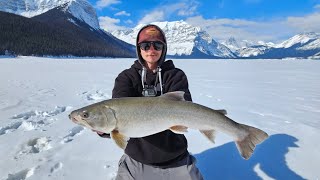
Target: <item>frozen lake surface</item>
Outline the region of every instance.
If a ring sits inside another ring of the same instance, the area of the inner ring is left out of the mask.
[[[194,60],[174,60],[176,67],[184,70],[188,77],[190,88],[194,102],[216,109],[226,109],[230,118],[238,122],[254,126],[266,131],[270,136],[264,143],[258,146],[253,155],[247,162],[241,158],[231,138],[222,134],[217,134],[216,144],[212,144],[198,132],[193,129],[186,134],[189,144],[189,151],[194,154],[197,159],[197,164],[206,179],[309,179],[316,180],[320,178],[320,146],[318,142],[320,137],[320,61],[302,60]],[[82,180],[93,179],[97,180],[114,179],[117,169],[119,159],[124,152],[117,147],[113,141],[101,138],[91,131],[72,123],[68,118],[69,111],[110,98],[115,78],[122,70],[130,67],[134,59],[62,59],[27,57],[17,58],[0,58],[0,111],[1,115],[0,124],[0,180],[32,179],[73,180]]]

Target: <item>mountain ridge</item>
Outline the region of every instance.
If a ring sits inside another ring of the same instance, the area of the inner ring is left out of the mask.
[[[173,21],[171,22],[165,21],[163,22],[155,22],[151,23],[159,26],[166,34],[168,45],[168,56],[176,58],[241,58],[239,59],[247,58],[251,59],[258,58],[268,58],[272,59],[293,58],[295,57],[300,58],[318,57],[316,53],[320,52],[320,37],[318,33],[312,32],[298,34],[278,44],[275,44],[271,42],[266,43],[261,41],[255,43],[247,40],[238,41],[231,37],[231,38],[225,41],[219,42],[210,37],[208,33],[203,30],[199,27],[192,26],[183,21]],[[141,24],[133,28],[125,30],[119,30],[111,32],[115,37],[134,45],[137,33],[145,24]]]
[[[235,52],[239,57],[246,58],[269,58],[273,59],[292,58],[301,58],[318,57],[314,56],[320,51],[320,34],[313,32],[308,32],[306,33],[302,33],[295,35],[288,39],[278,44],[273,44],[255,45],[239,49]]]

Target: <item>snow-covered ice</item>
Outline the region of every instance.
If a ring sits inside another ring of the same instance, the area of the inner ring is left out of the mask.
[[[216,109],[227,109],[229,117],[239,122],[257,127],[267,132],[271,136],[264,143],[258,146],[253,155],[247,162],[241,158],[231,138],[223,134],[217,134],[216,144],[212,144],[198,132],[193,129],[186,134],[189,144],[189,151],[194,154],[197,159],[197,164],[206,179],[311,179],[315,180],[320,178],[319,168],[320,164],[319,145],[318,140],[320,136],[320,61],[301,60],[185,60],[174,60],[176,66],[184,70],[188,77],[190,88],[194,102]],[[97,180],[114,179],[117,170],[118,162],[123,152],[110,140],[101,138],[91,131],[73,123],[67,118],[70,111],[111,97],[115,77],[123,70],[131,66],[133,59],[63,59],[27,57],[0,58],[0,159],[0,180],[32,179],[81,180],[93,179]]]

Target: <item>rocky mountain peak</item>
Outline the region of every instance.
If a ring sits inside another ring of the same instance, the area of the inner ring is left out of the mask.
[[[52,9],[57,7],[62,6],[68,11],[75,17],[82,21],[83,21],[93,28],[98,29],[100,28],[98,20],[95,9],[92,6],[87,0],[0,0],[0,11],[8,12],[11,13],[27,17],[33,17],[44,13]]]

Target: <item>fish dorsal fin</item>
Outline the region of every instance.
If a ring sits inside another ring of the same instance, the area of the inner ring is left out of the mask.
[[[161,98],[165,98],[170,100],[179,101],[185,101],[184,96],[185,92],[183,91],[175,91],[173,92],[169,92],[160,96]]]

